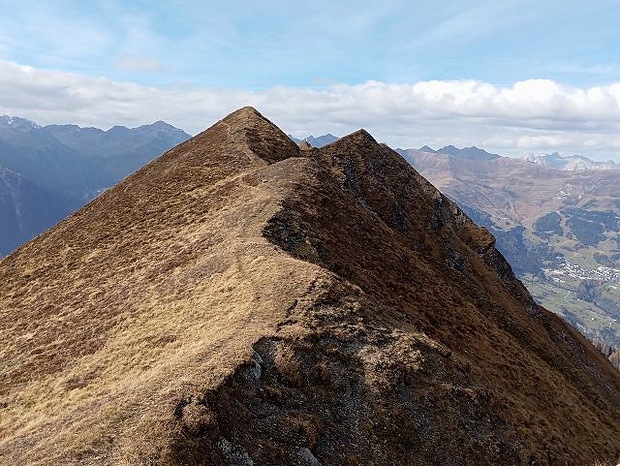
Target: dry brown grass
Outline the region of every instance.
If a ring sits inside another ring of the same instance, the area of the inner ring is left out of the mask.
[[[279,201],[288,192],[290,180],[284,181],[263,161],[247,151],[239,120],[222,124],[203,136],[212,146],[197,145],[195,140],[174,150],[38,239],[4,260],[1,265],[0,320],[4,342],[0,350],[2,373],[0,380],[0,459],[1,464],[104,463],[145,464],[156,456],[165,463],[166,447],[174,434],[171,414],[179,403],[220,384],[235,368],[251,357],[251,344],[263,335],[274,332],[285,311],[319,271],[315,267],[280,254],[262,236],[262,224],[279,209]],[[221,142],[237,153],[213,154]],[[217,166],[203,167],[206,161],[217,157]]]
[[[280,376],[286,384],[298,387],[303,384],[303,380],[300,368],[300,364],[294,351],[288,344],[278,345],[274,359],[274,367]]]
[[[530,312],[531,299],[491,248],[489,234],[460,217],[453,205],[395,155],[361,131],[301,160],[297,149],[284,135],[251,110],[245,108],[167,154],[0,263],[0,329],[7,343],[0,350],[0,464],[55,464],[226,464],[225,455],[251,455],[257,464],[297,464],[300,452],[316,454],[323,464],[349,464],[366,460],[371,464],[449,464],[459,458],[462,464],[526,464],[532,457],[542,464],[591,463],[595,452],[609,457],[618,453],[620,382],[617,372],[574,331],[545,311]],[[263,376],[255,376],[259,358]]]

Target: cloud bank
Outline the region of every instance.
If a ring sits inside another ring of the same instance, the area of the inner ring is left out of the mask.
[[[550,80],[530,79],[503,87],[472,80],[444,81],[425,81],[409,84],[389,84],[371,81],[356,85],[335,84],[322,88],[275,87],[263,90],[221,90],[186,88],[157,88],[57,71],[43,70],[10,62],[0,62],[0,113],[32,119],[40,124],[68,123],[105,128],[115,125],[137,126],[162,119],[195,135],[234,109],[246,105],[253,105],[284,130],[297,136],[317,135],[329,132],[340,136],[363,127],[381,141],[393,147],[409,148],[426,144],[436,147],[448,144],[463,146],[475,145],[505,155],[521,155],[527,152],[543,153],[557,150],[566,154],[578,153],[599,159],[620,159],[620,84],[586,88],[569,87]]]

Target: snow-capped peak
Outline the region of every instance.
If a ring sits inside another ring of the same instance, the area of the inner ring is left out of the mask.
[[[620,165],[612,161],[598,162],[584,156],[579,155],[565,156],[560,155],[557,151],[551,154],[539,155],[529,153],[521,157],[522,160],[560,170],[569,171],[600,170],[620,170]]]
[[[27,131],[40,128],[40,126],[33,122],[29,120],[22,118],[11,116],[3,115],[5,116],[0,116],[0,128],[5,128],[18,131]]]

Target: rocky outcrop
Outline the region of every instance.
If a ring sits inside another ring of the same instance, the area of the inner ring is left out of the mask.
[[[612,365],[618,369],[620,369],[620,349],[616,348],[597,338],[593,338],[592,341],[594,345],[604,356],[608,358]]]

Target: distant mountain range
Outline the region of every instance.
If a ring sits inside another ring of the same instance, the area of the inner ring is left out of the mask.
[[[334,142],[338,140],[339,138],[329,133],[328,134],[322,135],[318,137],[311,135],[302,139],[297,138],[289,134],[288,136],[296,143],[298,144],[305,140],[309,144],[314,147],[319,148]]]
[[[497,246],[538,301],[562,315],[590,336],[600,338],[620,348],[620,170],[605,168],[596,163],[570,169],[567,163],[557,168],[550,166],[552,161],[556,166],[563,160],[572,159],[555,156],[539,159],[550,163],[544,164],[506,157],[488,158],[475,158],[411,149],[399,151],[417,170],[445,194],[455,201],[478,223],[488,228],[497,239]]]
[[[563,156],[556,152],[550,154],[538,155],[530,153],[518,158],[521,160],[555,169],[569,171],[592,170],[620,170],[620,164],[612,161],[595,161],[587,157],[579,155]],[[494,160],[503,156],[499,155],[474,146],[462,148],[458,148],[453,145],[449,145],[436,149],[425,145],[417,149],[395,149],[401,154],[410,150],[415,150],[430,153],[450,155],[460,159],[477,160]],[[290,135],[289,136],[293,141],[299,144],[303,141],[308,142],[311,146],[319,148],[336,141],[339,138],[329,133],[316,137],[312,135],[301,139]]]
[[[491,160],[499,158],[500,155],[487,152],[486,150],[475,147],[475,146],[463,148],[458,148],[452,145],[445,146],[439,149],[435,150],[426,145],[417,150],[425,152],[451,155],[462,159],[477,160]]]
[[[569,171],[592,170],[620,170],[620,165],[612,161],[598,162],[582,155],[563,156],[556,152],[551,154],[537,155],[530,153],[518,158],[521,160],[555,169]],[[431,153],[450,155],[460,159],[479,160],[494,160],[501,156],[473,146],[460,149],[452,145],[445,146],[439,149],[435,150],[425,145],[416,150]],[[398,151],[405,152],[413,149],[398,149]]]
[[[164,122],[158,122],[132,129],[116,126],[107,131],[95,128],[84,128],[74,125],[56,125],[42,126],[20,117],[0,116],[0,252],[0,256],[6,255],[21,244],[40,233],[92,199],[98,194],[119,181],[168,149],[187,139],[190,135]]]

